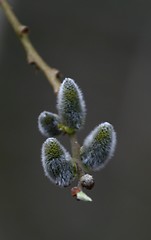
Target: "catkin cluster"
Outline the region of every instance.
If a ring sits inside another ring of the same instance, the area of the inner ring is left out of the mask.
[[[73,180],[78,176],[77,171],[77,166],[72,157],[62,145],[55,137],[61,134],[65,133],[69,135],[73,135],[83,127],[85,122],[86,114],[86,107],[82,92],[81,91],[75,82],[75,81],[69,78],[65,78],[60,87],[57,97],[57,114],[45,111],[40,114],[38,118],[38,124],[40,132],[47,138],[42,147],[42,165],[44,169],[45,174],[51,181],[57,185],[62,187],[66,187],[70,185]],[[81,178],[81,182],[84,187],[91,189],[93,182],[91,176],[87,173],[90,171],[94,171],[99,170],[104,167],[114,154],[116,143],[116,134],[114,129],[112,125],[108,122],[104,122],[95,127],[93,131],[86,137],[80,150],[80,160],[82,165],[85,170],[85,174]]]

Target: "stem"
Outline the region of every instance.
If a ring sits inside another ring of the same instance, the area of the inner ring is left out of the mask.
[[[75,195],[78,200],[87,201],[92,201],[92,200],[89,196],[84,193],[82,189],[83,189],[83,188],[81,184],[80,178],[84,175],[85,175],[85,171],[82,164],[80,160],[80,146],[77,140],[77,138],[76,134],[72,134],[74,135],[70,135],[71,148],[72,152],[72,157],[74,164],[75,162],[77,166],[78,180],[79,178],[78,185],[78,186],[71,189],[72,194],[74,197]],[[75,191],[79,190],[78,191],[78,192]],[[74,192],[74,196],[73,194]]]
[[[3,10],[4,11],[7,18],[17,35],[23,46],[27,56],[27,62],[30,64],[34,65],[43,72],[46,77],[53,88],[54,92],[57,93],[59,89],[60,85],[60,74],[59,70],[56,69],[49,66],[48,65],[41,57],[35,49],[32,44],[28,36],[29,31],[28,27],[21,24],[15,15],[11,8],[11,7],[7,1],[8,0],[0,0],[0,5]]]
[[[71,146],[72,156],[73,162],[75,162],[77,166],[78,170],[78,173],[79,177],[78,175],[79,178],[85,174],[85,172],[82,164],[80,160],[80,146],[78,142],[76,134],[74,134],[70,136],[70,140]]]

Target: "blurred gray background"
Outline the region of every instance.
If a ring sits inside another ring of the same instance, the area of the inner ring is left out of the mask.
[[[25,52],[1,10],[0,11],[0,131],[1,138],[0,157],[0,240],[24,240],[71,239],[75,240],[79,239],[88,240],[94,239],[113,240],[134,240],[151,240],[151,190],[150,186],[151,158],[151,42],[151,2],[143,0],[102,0],[86,1],[78,0],[74,1],[70,0],[41,1],[31,0],[11,1],[15,12],[22,22],[31,28],[30,37],[35,47],[47,62],[61,71],[65,77],[74,78],[83,91],[87,106],[87,119],[85,127],[79,134],[79,140],[81,144],[89,132],[98,124],[103,121],[108,121],[112,123],[117,131],[118,141],[116,153],[112,161],[101,171],[94,174],[96,183],[95,188],[88,193],[93,199],[92,203],[77,202],[70,195],[70,189],[61,189],[51,183],[44,175],[40,159],[42,143],[45,139],[40,134],[37,128],[37,118],[42,110],[55,111],[56,99],[51,87],[41,72],[36,71],[26,63]],[[68,137],[58,139],[69,149]]]

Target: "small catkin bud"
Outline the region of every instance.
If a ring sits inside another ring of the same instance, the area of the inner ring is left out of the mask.
[[[61,122],[63,124],[69,128],[70,129],[74,130],[74,131],[79,129],[84,125],[86,114],[86,110],[85,103],[83,97],[83,95],[81,91],[77,85],[73,80],[69,78],[65,78],[65,79],[61,85],[58,93],[57,106],[58,111]]]
[[[87,174],[83,175],[80,179],[81,186],[85,188],[90,190],[91,189],[94,187],[94,181],[93,176],[89,175],[90,174]]]
[[[106,122],[105,122],[96,127],[87,137],[84,142],[83,146],[81,149],[81,159],[86,168],[88,168],[90,170],[98,170],[104,167],[108,161],[109,160],[110,160],[114,153],[116,145],[116,134],[113,127],[110,123]]]
[[[42,150],[42,163],[44,170],[45,174],[51,181],[57,185],[64,187],[65,187],[69,186],[74,179],[76,174],[76,170],[74,165],[72,164],[70,155],[65,149],[58,141],[57,139],[53,138],[49,138],[43,143]]]
[[[43,135],[46,137],[51,137],[59,135],[61,132],[58,127],[59,121],[59,116],[56,114],[50,112],[44,111],[39,115],[38,120],[38,124],[39,130],[42,134]]]

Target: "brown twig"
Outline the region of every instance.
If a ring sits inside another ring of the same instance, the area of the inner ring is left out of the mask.
[[[0,0],[0,5],[4,12],[8,20],[16,33],[24,48],[27,56],[27,62],[30,64],[34,65],[43,72],[46,77],[50,83],[53,88],[54,92],[57,93],[60,86],[60,75],[59,70],[56,69],[49,66],[48,65],[41,57],[35,49],[32,44],[28,36],[29,30],[27,26],[22,25],[15,15],[11,8],[11,7],[7,1],[8,0]]]

